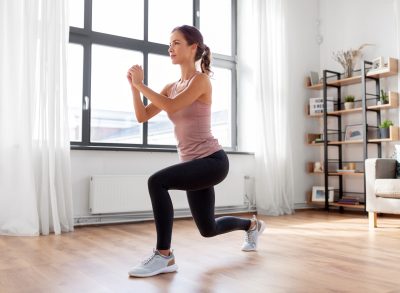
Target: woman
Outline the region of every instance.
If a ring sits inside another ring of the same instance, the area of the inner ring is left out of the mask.
[[[174,129],[178,144],[178,152],[182,162],[154,173],[148,180],[148,186],[152,204],[157,234],[157,242],[156,249],[150,257],[129,271],[129,276],[146,277],[176,271],[177,267],[173,253],[170,249],[173,221],[173,208],[168,189],[186,190],[189,204],[195,222],[202,236],[210,237],[236,230],[246,230],[246,238],[241,250],[248,251],[256,250],[258,235],[262,233],[265,227],[264,222],[255,218],[249,219],[227,216],[215,219],[214,214],[215,197],[213,186],[221,182],[227,175],[229,167],[228,158],[216,139],[212,136],[210,122],[212,90],[209,78],[210,71],[210,49],[204,44],[202,34],[194,27],[185,25],[175,28],[172,32],[170,38],[169,54],[173,64],[178,64],[181,68],[181,77],[179,81],[169,84],[158,94],[143,84],[144,73],[141,66],[135,65],[129,69],[127,77],[131,85],[135,112],[138,121],[143,123],[164,110],[174,125]],[[146,106],[142,102],[140,92],[152,103]],[[201,59],[201,72],[196,70],[195,62]]]

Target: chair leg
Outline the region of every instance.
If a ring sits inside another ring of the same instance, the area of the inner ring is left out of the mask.
[[[371,229],[377,228],[377,212],[368,212],[369,226],[370,230]]]

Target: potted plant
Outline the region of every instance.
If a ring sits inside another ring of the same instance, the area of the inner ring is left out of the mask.
[[[387,93],[388,92],[385,92],[382,88],[381,91],[378,103],[380,105],[388,104],[389,102],[389,97]]]
[[[344,104],[345,110],[348,110],[354,108],[354,105],[355,97],[351,95],[346,95],[348,96],[345,96],[344,100]]]
[[[380,138],[389,138],[390,136],[390,130],[389,132],[390,126],[393,126],[393,122],[391,120],[385,119],[379,126],[380,134]]]

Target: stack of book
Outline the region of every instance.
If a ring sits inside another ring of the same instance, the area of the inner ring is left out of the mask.
[[[357,197],[351,196],[343,196],[342,198],[338,200],[338,203],[343,204],[354,205],[358,205],[359,203],[359,199]]]

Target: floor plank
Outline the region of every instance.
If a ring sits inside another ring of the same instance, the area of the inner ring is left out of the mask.
[[[127,274],[128,268],[150,254],[154,245],[155,231],[153,222],[81,227],[68,234],[34,237],[20,237],[0,236],[0,292],[190,292],[391,292],[400,292],[400,217],[380,217],[377,230],[369,231],[367,215],[356,213],[343,213],[310,210],[297,212],[293,215],[276,217],[258,216],[267,222],[267,227],[260,239],[259,251],[251,253],[240,252],[244,232],[238,231],[211,238],[202,238],[191,219],[176,220],[174,224],[173,245],[179,272],[145,279],[129,278]]]

